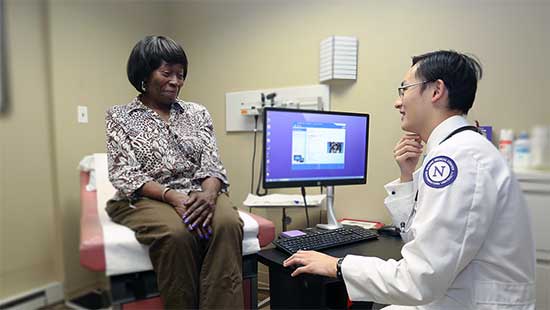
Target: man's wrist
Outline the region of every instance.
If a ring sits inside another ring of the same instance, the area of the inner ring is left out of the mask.
[[[341,280],[345,280],[343,279],[342,268],[342,264],[345,257],[342,257],[338,259],[336,265],[336,275],[337,279]]]
[[[401,175],[400,178],[400,182],[403,183],[411,182],[413,180],[413,176],[412,174],[408,175],[409,174],[405,175]]]

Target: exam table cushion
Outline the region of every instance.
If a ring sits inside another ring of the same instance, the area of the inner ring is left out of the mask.
[[[108,179],[106,154],[102,153],[94,155],[96,191],[87,191],[86,186],[90,179],[90,172],[81,171],[80,176],[81,220],[80,251],[80,262],[82,266],[94,271],[105,271],[108,276],[149,270],[153,270],[148,254],[148,247],[137,242],[133,232],[125,226],[112,222],[105,211],[106,201],[112,197],[115,191]],[[243,256],[256,253],[264,246],[269,244],[274,238],[275,232],[274,224],[270,221],[259,216],[240,211],[238,212],[244,223],[243,232]]]

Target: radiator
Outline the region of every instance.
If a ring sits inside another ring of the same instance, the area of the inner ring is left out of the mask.
[[[36,288],[27,292],[1,300],[0,301],[0,310],[31,310],[36,309],[63,301],[64,299],[63,287],[61,283],[57,282],[53,282],[42,287]]]

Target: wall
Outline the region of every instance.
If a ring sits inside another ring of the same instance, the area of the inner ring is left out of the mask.
[[[548,81],[550,45],[545,32],[549,28],[550,5],[548,1],[390,1],[244,1],[175,1],[9,0],[7,6],[9,69],[13,112],[0,118],[2,148],[0,193],[1,197],[0,298],[53,280],[64,281],[69,296],[100,281],[101,277],[80,267],[78,260],[79,201],[77,164],[84,155],[104,150],[103,115],[108,106],[127,103],[135,94],[125,77],[125,62],[134,43],[146,34],[165,33],[183,44],[190,59],[190,73],[181,97],[204,104],[212,113],[224,162],[232,182],[232,198],[240,203],[248,193],[252,139],[251,133],[225,133],[225,92],[315,84],[318,80],[319,41],[331,35],[358,36],[360,44],[358,81],[330,83],[332,109],[371,113],[372,121],[367,185],[336,188],[336,216],[389,220],[383,205],[383,184],[397,176],[398,171],[391,156],[393,146],[400,136],[398,113],[393,108],[397,87],[410,64],[410,56],[431,50],[451,48],[476,54],[484,65],[486,74],[479,87],[478,98],[469,118],[494,125],[496,129],[509,126],[519,130],[537,123],[549,123],[550,107],[544,102]],[[88,105],[90,124],[77,124],[76,105]],[[261,212],[280,226],[280,211]],[[303,222],[302,211],[291,211],[296,227]]]
[[[80,208],[78,163],[82,157],[88,154],[105,151],[104,132],[104,113],[110,105],[127,103],[135,94],[125,75],[127,57],[134,44],[146,34],[165,33],[169,21],[163,18],[166,14],[164,2],[124,1],[13,0],[7,2],[6,14],[8,38],[8,65],[12,112],[0,119],[2,142],[1,224],[0,299],[29,290],[52,281],[64,282],[66,294],[71,297],[90,287],[101,285],[104,280],[101,274],[90,272],[80,266],[78,253]],[[77,124],[77,105],[88,105],[90,123]]]
[[[0,133],[1,149],[0,172],[1,176],[0,187],[0,299],[54,281],[61,281],[63,274],[63,262],[60,252],[59,232],[55,229],[59,214],[54,193],[55,189],[55,171],[53,163],[53,152],[52,117],[49,83],[49,65],[47,59],[46,5],[37,1],[5,1],[6,65],[6,76],[8,80],[9,113],[0,116]]]

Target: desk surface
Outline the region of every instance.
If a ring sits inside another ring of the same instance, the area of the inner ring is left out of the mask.
[[[390,236],[380,235],[379,239],[369,240],[348,245],[322,250],[323,253],[336,257],[342,257],[349,254],[367,256],[374,256],[386,260],[392,258],[397,260],[401,258],[401,249],[404,244],[400,238]],[[262,263],[269,266],[278,265],[282,267],[283,261],[290,256],[289,255],[275,248],[262,250],[258,254],[258,260]]]
[[[271,309],[342,309],[347,307],[347,290],[343,281],[336,279],[322,276],[306,274],[294,278],[290,276],[292,269],[283,267],[282,263],[289,255],[275,248],[259,251],[257,260],[269,267],[270,296],[271,300]],[[357,243],[324,250],[322,252],[335,257],[341,257],[350,254],[378,257],[384,259],[401,259],[400,252],[404,242],[399,238],[381,235],[377,240],[369,240]]]

